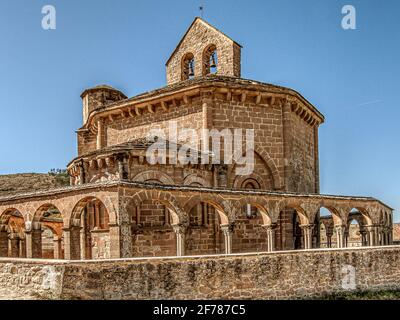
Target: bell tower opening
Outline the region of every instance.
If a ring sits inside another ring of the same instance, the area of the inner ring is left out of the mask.
[[[181,79],[183,81],[191,79],[193,79],[195,75],[195,62],[194,55],[191,53],[186,53],[182,60],[182,69],[181,67],[182,72]]]
[[[216,46],[214,44],[207,46],[203,54],[203,75],[214,74],[216,74],[218,70],[218,59],[217,50]]]
[[[212,74],[216,74],[220,76],[227,76],[240,78],[241,74],[241,45],[236,42],[213,26],[208,23],[201,18],[197,17],[193,22],[171,55],[166,64],[168,85],[174,84],[183,81]]]

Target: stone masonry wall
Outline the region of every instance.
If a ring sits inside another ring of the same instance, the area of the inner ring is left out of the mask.
[[[391,247],[326,250],[281,252],[266,254],[259,254],[173,258],[135,259],[115,261],[65,262],[0,259],[0,287],[8,289],[13,296],[73,299],[282,299],[316,297],[344,291],[343,284],[348,284],[343,270],[349,270],[350,266],[355,268],[355,286],[358,291],[367,290],[400,289],[400,246]]]
[[[204,75],[203,66],[203,57],[205,49],[211,45],[215,45],[217,49],[218,61],[218,69],[217,74],[222,75],[240,77],[241,68],[240,64],[241,54],[241,48],[226,36],[209,25],[200,19],[198,19],[193,25],[167,63],[167,83],[170,85],[178,82],[182,80],[181,76],[182,70],[182,60],[185,55],[189,53],[193,54],[195,63],[194,68],[194,72],[196,77]]]

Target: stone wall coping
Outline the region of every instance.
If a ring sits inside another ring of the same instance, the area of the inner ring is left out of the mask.
[[[344,248],[333,248],[298,250],[286,250],[270,252],[256,252],[232,254],[199,255],[183,256],[179,257],[175,256],[157,257],[149,257],[127,258],[113,259],[91,260],[66,260],[44,259],[11,258],[0,258],[0,263],[13,263],[43,265],[78,265],[107,264],[116,262],[121,263],[139,263],[162,262],[175,261],[180,262],[198,260],[230,259],[252,257],[270,257],[284,255],[288,255],[315,254],[327,252],[333,252],[350,253],[354,251],[385,251],[396,250],[400,251],[400,245],[389,245],[385,246],[360,247]]]
[[[155,189],[169,191],[193,192],[214,193],[230,195],[243,195],[247,196],[251,195],[258,196],[292,197],[305,198],[343,200],[366,201],[372,201],[377,202],[389,209],[394,211],[394,209],[377,199],[372,197],[350,196],[330,195],[307,193],[302,193],[255,190],[242,190],[223,188],[214,188],[185,186],[172,186],[141,182],[134,182],[119,180],[117,181],[111,181],[83,184],[84,185],[71,186],[29,193],[20,194],[3,197],[0,197],[0,204],[7,202],[21,200],[27,200],[31,198],[50,196],[66,193],[87,190],[121,187],[128,187],[146,189]]]

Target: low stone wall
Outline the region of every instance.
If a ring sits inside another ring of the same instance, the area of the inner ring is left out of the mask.
[[[273,253],[198,257],[135,259],[78,262],[39,260],[0,259],[0,288],[6,288],[13,297],[56,299],[286,299],[316,297],[351,290],[363,291],[367,290],[400,289],[400,246],[389,247],[278,252]]]

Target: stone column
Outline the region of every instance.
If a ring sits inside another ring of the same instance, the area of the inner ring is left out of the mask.
[[[64,259],[69,260],[71,260],[71,252],[70,235],[70,230],[66,228],[63,229],[64,248]]]
[[[70,229],[70,234],[71,260],[78,260],[81,258],[80,249],[81,249],[80,244],[80,235],[81,227],[75,227],[75,226]]]
[[[332,248],[332,239],[333,233],[329,233],[329,235],[327,232],[327,246],[328,248]]]
[[[21,238],[19,242],[19,257],[22,258],[26,258],[26,240],[25,238]]]
[[[185,242],[186,226],[185,226],[182,224],[171,225],[176,234],[177,246],[177,255],[178,257],[186,255],[185,254]]]
[[[275,238],[276,224],[271,224],[273,225],[265,225],[261,226],[267,231],[267,252],[270,252],[275,251]]]
[[[349,242],[350,230],[346,228],[345,230],[344,237],[344,247],[349,247]]]
[[[345,240],[345,236],[346,226],[344,225],[335,225],[334,228],[336,233],[337,239],[337,248],[345,248],[346,246]]]
[[[362,246],[366,246],[368,245],[367,236],[367,231],[363,229],[360,230],[361,240],[361,244]]]
[[[390,228],[386,228],[385,231],[385,244],[387,247],[390,243],[390,235],[389,237],[390,232]]]
[[[372,225],[367,225],[369,226],[365,226],[366,231],[367,233],[368,245],[371,246],[375,246],[377,245],[377,241],[376,226]]]
[[[33,258],[32,245],[32,235],[31,231],[25,231],[25,237],[26,253],[26,257],[29,258]]]
[[[391,227],[389,227],[388,240],[388,244],[391,245],[393,244],[393,228]]]
[[[11,233],[9,234],[10,252],[10,257],[17,258],[19,257],[19,235],[16,233]]]
[[[38,230],[32,230],[31,232],[32,242],[31,240],[32,250],[32,257],[35,258],[42,258],[42,230],[40,229],[36,229]]]
[[[84,167],[83,162],[82,162],[78,164],[79,170],[79,184],[84,184],[85,182],[85,171]]]
[[[97,122],[98,131],[97,134],[97,150],[102,149],[104,146],[104,124],[102,119],[99,119]]]
[[[306,225],[300,225],[300,227],[302,230],[303,239],[304,249],[312,249],[312,233],[314,226],[313,224],[310,224]]]
[[[224,235],[225,253],[226,254],[231,254],[232,252],[232,240],[233,228],[234,228],[232,224],[223,224],[220,226]]]
[[[388,245],[388,229],[386,227],[382,227],[381,236],[382,238],[381,245],[386,246],[384,245]]]
[[[85,260],[86,258],[86,235],[85,230],[86,229],[82,228],[80,230],[80,258],[81,260]]]
[[[0,226],[0,257],[7,257],[8,255],[8,236],[7,232],[5,228],[7,228],[4,226]]]
[[[80,255],[80,227],[72,227],[68,229],[63,229],[64,247],[64,255],[66,260],[79,260],[81,256]]]
[[[53,240],[54,250],[54,259],[62,259],[62,239],[55,235]]]

